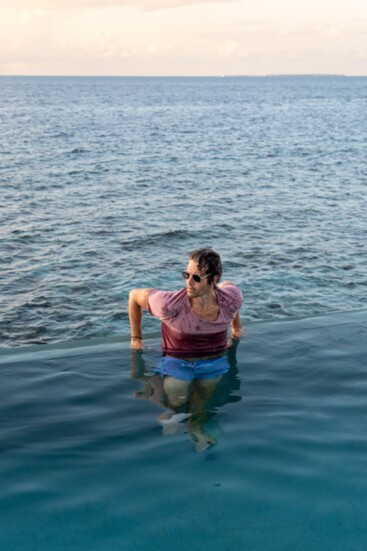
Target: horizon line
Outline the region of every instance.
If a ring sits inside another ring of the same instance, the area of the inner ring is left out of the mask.
[[[270,78],[275,77],[280,78],[295,77],[293,78],[311,77],[315,78],[319,77],[330,78],[334,77],[343,78],[363,78],[367,77],[367,74],[360,74],[324,73],[269,73],[260,75],[252,74],[227,74],[197,75],[163,75],[165,74],[149,75],[130,74],[128,75],[108,74],[104,75],[92,74],[23,74],[16,75],[12,74],[0,74],[0,77],[40,78],[121,78]]]

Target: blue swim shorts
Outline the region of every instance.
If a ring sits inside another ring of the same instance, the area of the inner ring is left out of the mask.
[[[169,376],[183,380],[206,379],[216,378],[226,373],[230,367],[226,357],[222,357],[213,359],[207,359],[191,361],[165,356],[163,356],[160,360],[156,368],[155,372],[161,376]]]

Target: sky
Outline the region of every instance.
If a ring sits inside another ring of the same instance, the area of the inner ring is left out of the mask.
[[[293,74],[328,74],[367,75],[367,0],[0,0],[0,75],[26,75],[207,76]]]

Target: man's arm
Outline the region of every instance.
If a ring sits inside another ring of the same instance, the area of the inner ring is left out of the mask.
[[[235,340],[240,338],[243,334],[241,321],[240,318],[239,312],[238,311],[235,317],[232,321],[230,325],[231,325],[231,333],[230,338],[231,340],[235,339]],[[231,285],[234,285],[232,281],[228,280],[222,282],[217,286],[221,288]]]
[[[238,339],[242,336],[242,326],[239,313],[238,311],[235,317],[231,322],[231,338]]]
[[[139,350],[143,350],[142,327],[142,322],[143,310],[148,310],[148,299],[149,295],[152,290],[151,288],[144,289],[134,289],[129,292],[129,303],[128,307],[131,333],[131,341],[130,345],[132,349]]]

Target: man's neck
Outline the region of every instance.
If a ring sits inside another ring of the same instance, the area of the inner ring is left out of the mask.
[[[208,293],[199,297],[189,298],[190,305],[194,308],[197,308],[201,310],[205,310],[206,309],[217,305],[217,298],[213,286]]]

